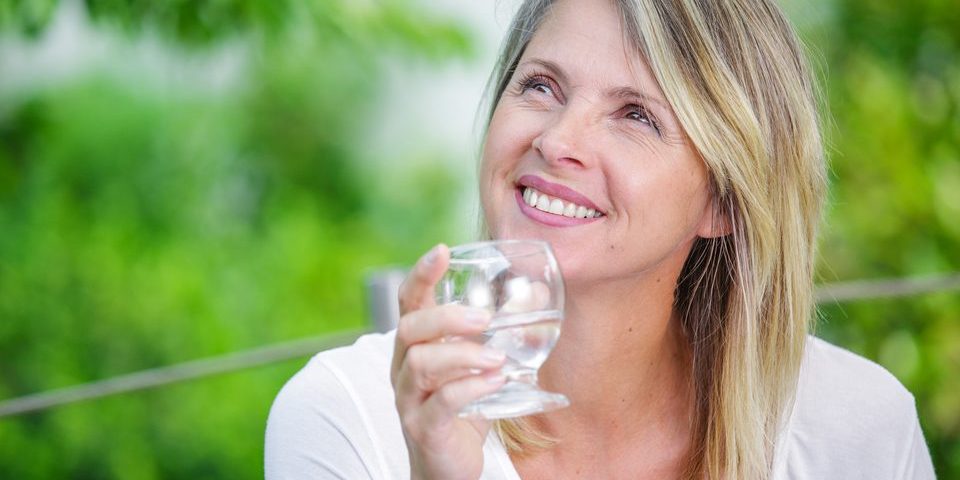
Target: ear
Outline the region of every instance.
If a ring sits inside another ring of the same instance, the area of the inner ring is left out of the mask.
[[[725,236],[730,234],[732,229],[731,227],[730,212],[726,209],[722,208],[715,194],[712,194],[706,205],[697,230],[697,235],[702,238],[715,238]]]

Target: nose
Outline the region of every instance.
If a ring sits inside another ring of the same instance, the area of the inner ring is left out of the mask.
[[[589,129],[589,116],[585,109],[578,109],[568,104],[568,106],[557,113],[555,117],[533,141],[532,146],[548,164],[562,168],[585,168],[592,163],[591,153],[587,150],[587,136]]]

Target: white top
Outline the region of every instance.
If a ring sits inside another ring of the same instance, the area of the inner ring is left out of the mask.
[[[409,463],[389,376],[394,339],[392,333],[364,335],[354,345],[319,353],[283,387],[272,406],[266,430],[265,471],[267,480],[294,479],[409,479]],[[887,371],[869,360],[810,336],[801,370],[795,407],[777,443],[773,479],[913,479],[926,480],[935,478],[929,453],[920,428],[913,396]],[[484,445],[483,480],[517,480],[521,479],[493,430]]]

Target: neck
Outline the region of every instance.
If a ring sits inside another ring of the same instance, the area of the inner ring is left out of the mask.
[[[570,407],[537,418],[545,432],[565,440],[570,438],[614,444],[624,444],[648,434],[662,436],[664,431],[674,431],[679,438],[686,434],[693,403],[689,349],[673,311],[673,292],[677,276],[651,275],[647,278],[630,282],[612,282],[587,288],[572,285],[568,288],[563,332],[555,349],[540,371],[540,383],[545,389],[564,393],[571,401]]]

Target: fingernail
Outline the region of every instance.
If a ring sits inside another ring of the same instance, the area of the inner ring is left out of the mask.
[[[484,377],[485,381],[490,384],[497,384],[501,383],[505,381],[505,377],[503,373],[498,371],[488,375]]]
[[[438,255],[439,245],[436,245],[427,253],[424,260],[426,265],[432,265],[436,260]]]
[[[487,363],[494,364],[498,364],[503,361],[505,357],[505,353],[499,350],[488,348],[484,348],[481,354],[482,359]]]
[[[490,319],[490,313],[482,309],[478,309],[472,308],[465,311],[464,317],[467,322],[476,326],[485,326],[489,323]]]

